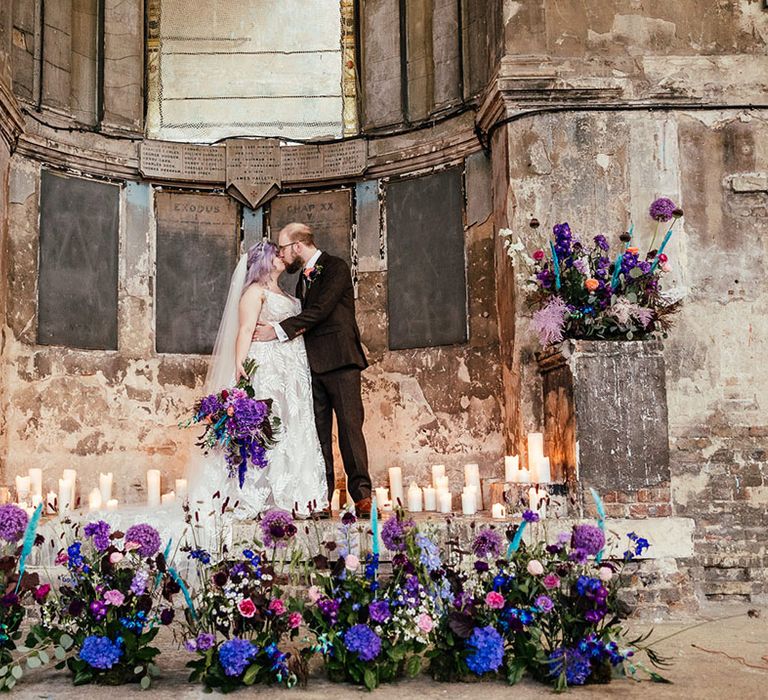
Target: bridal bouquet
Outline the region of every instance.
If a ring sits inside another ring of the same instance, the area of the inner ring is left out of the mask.
[[[595,235],[590,243],[583,243],[574,234],[566,222],[553,227],[554,238],[545,249],[536,249],[529,257],[521,240],[511,242],[512,230],[504,229],[500,232],[508,255],[513,258],[519,256],[532,273],[527,280],[530,304],[533,309],[532,326],[543,346],[557,343],[567,338],[586,339],[641,340],[666,332],[671,325],[669,316],[679,309],[679,302],[665,298],[661,290],[661,278],[672,269],[664,252],[676,222],[682,217],[683,211],[667,198],[659,198],[650,205],[649,214],[657,225],[644,254],[632,228],[621,236],[618,254],[611,255],[609,241],[604,234]],[[663,226],[668,228],[657,248],[656,243]],[[529,225],[537,229],[539,222],[534,219]]]
[[[254,399],[255,393],[248,380],[242,378],[236,386],[201,398],[195,405],[193,418],[184,423],[182,427],[200,423],[205,424],[205,430],[196,444],[206,452],[214,447],[223,450],[231,478],[236,474],[242,489],[249,462],[256,469],[263,469],[268,465],[267,450],[275,444],[275,435],[279,428],[280,420],[272,411],[272,399]],[[256,368],[256,362],[249,358],[244,363],[245,372],[251,376]]]

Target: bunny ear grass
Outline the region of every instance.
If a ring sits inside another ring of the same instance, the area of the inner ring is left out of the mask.
[[[15,592],[17,593],[25,570],[27,560],[34,544],[37,529],[42,513],[43,503],[41,502],[37,507],[29,521],[26,528],[21,552],[19,562],[19,575],[16,586]]]

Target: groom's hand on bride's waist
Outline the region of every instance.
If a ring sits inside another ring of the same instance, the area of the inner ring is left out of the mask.
[[[277,337],[276,331],[272,325],[266,324],[258,323],[253,335],[253,341],[268,341],[275,340]]]

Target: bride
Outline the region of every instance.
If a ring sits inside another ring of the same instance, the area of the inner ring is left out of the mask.
[[[249,467],[241,490],[236,478],[229,478],[224,456],[215,451],[195,462],[190,472],[190,491],[194,500],[209,500],[213,492],[220,491],[223,499],[229,498],[230,504],[238,503],[233,516],[239,519],[250,519],[273,506],[305,516],[328,506],[325,465],[315,425],[310,371],[303,338],[299,336],[291,341],[251,342],[256,323],[278,323],[301,312],[300,302],[282,291],[276,282],[285,267],[278,254],[278,247],[267,240],[253,244],[241,258],[234,273],[204,388],[206,393],[213,393],[234,385],[240,378],[247,376],[243,368],[246,358],[253,358],[257,364],[251,379],[256,398],[273,399],[272,409],[281,421],[277,444],[267,452],[268,466],[262,470]]]

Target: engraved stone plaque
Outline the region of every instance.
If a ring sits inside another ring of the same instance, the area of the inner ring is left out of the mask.
[[[176,143],[161,141],[143,141],[140,150],[140,171],[143,177],[171,180],[180,180],[194,182],[225,182],[225,159],[226,149],[224,145],[203,145]]]
[[[248,204],[251,208],[256,209],[278,193],[281,181],[281,161],[279,141],[275,139],[252,140],[242,139],[231,139],[226,142],[226,186],[229,193]]]

